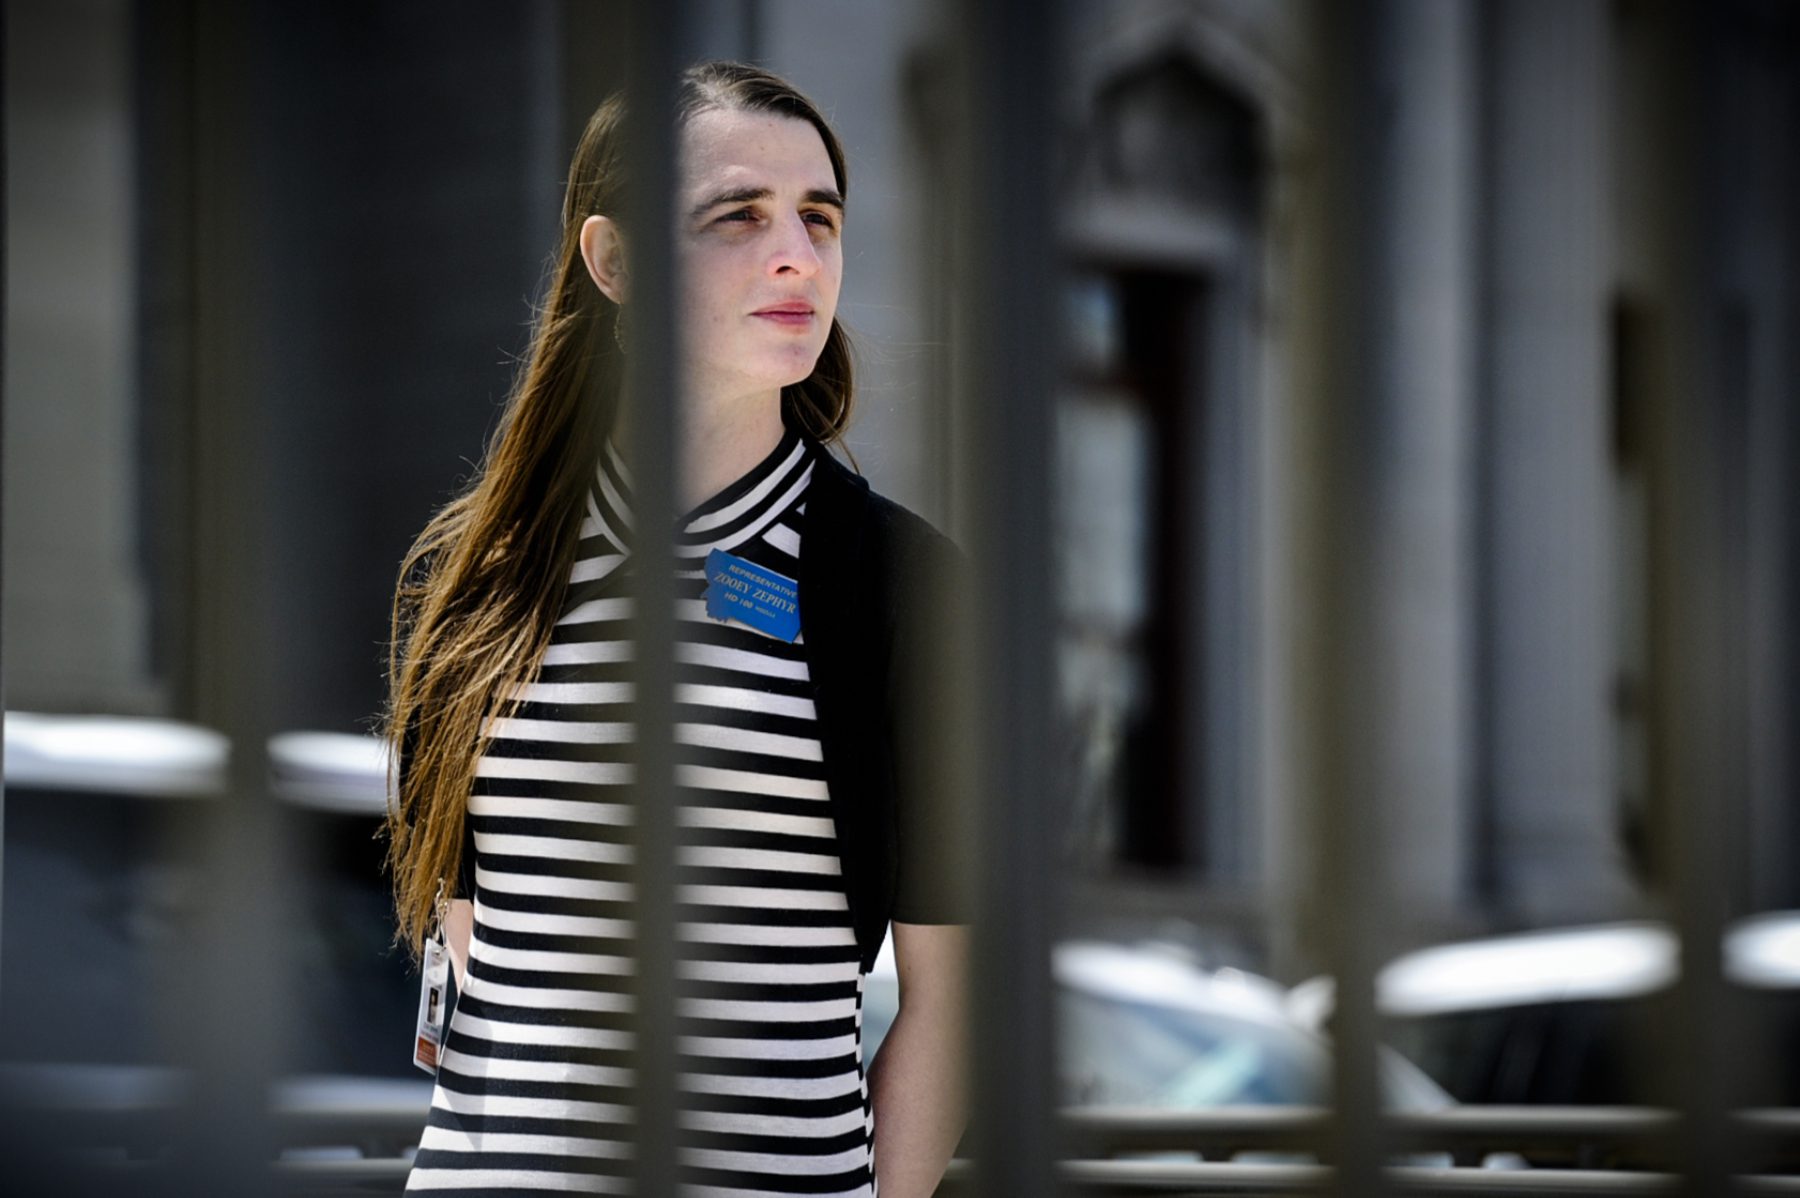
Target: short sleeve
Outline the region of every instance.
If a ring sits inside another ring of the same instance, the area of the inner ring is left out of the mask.
[[[897,536],[894,632],[889,674],[896,787],[897,878],[892,920],[925,924],[965,924],[973,921],[971,839],[975,809],[968,793],[969,781],[952,776],[948,763],[958,758],[947,738],[960,732],[961,721],[942,719],[949,680],[941,671],[947,659],[942,635],[955,597],[966,594],[970,572],[966,556],[954,542],[909,512],[904,533]]]

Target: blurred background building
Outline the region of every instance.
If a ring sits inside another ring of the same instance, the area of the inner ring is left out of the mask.
[[[389,600],[408,541],[469,473],[505,395],[550,247],[569,153],[587,113],[621,79],[620,43],[605,5],[577,3],[250,5],[245,40],[220,56],[194,3],[66,0],[6,5],[5,701],[8,712],[198,719],[197,395],[225,380],[266,411],[266,617],[281,729],[363,733],[381,704]],[[1651,258],[1659,127],[1638,2],[1442,4],[1391,28],[1405,72],[1406,350],[1398,426],[1382,430],[1384,482],[1407,514],[1387,593],[1409,646],[1408,781],[1389,812],[1391,885],[1411,915],[1406,940],[1658,913],[1649,746],[1651,542],[1643,354],[1665,327],[1641,264]],[[1070,5],[1075,63],[1054,113],[1066,274],[1060,436],[1061,701],[1074,733],[1053,747],[1068,777],[1073,932],[1182,937],[1210,955],[1294,982],[1321,967],[1292,933],[1318,845],[1297,793],[1295,498],[1309,486],[1293,431],[1298,199],[1315,167],[1300,8],[1248,0],[1116,0]],[[1800,233],[1800,24],[1791,5],[1738,0],[1723,7],[1725,127],[1709,131],[1718,170],[1724,454],[1744,777],[1716,800],[1741,829],[1733,911],[1800,907],[1800,816],[1791,730],[1795,707]],[[945,45],[957,32],[932,5],[749,1],[706,5],[708,53],[763,63],[822,101],[851,154],[843,318],[862,349],[853,452],[876,487],[955,530],[965,452],[950,405],[950,293],[933,250],[947,234]],[[154,1061],[132,999],[193,902],[177,845],[198,800],[20,783],[10,715],[0,973],[0,1054],[13,1061]],[[388,942],[376,806],[294,802],[282,817],[305,886],[289,943],[309,981],[295,1069],[403,1075],[412,984]],[[251,206],[256,236],[229,265],[239,305],[219,313],[208,211],[221,202]],[[221,122],[204,102],[223,88],[237,111]]]

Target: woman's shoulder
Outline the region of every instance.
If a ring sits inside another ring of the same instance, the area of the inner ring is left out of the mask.
[[[952,538],[921,514],[874,487],[867,478],[837,459],[830,451],[821,447],[819,454],[821,472],[814,481],[825,481],[820,498],[839,508],[847,524],[856,528],[863,536],[873,537],[878,549],[901,561],[943,562],[954,570],[967,556]]]

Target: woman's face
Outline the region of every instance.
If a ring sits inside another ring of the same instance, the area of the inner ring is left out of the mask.
[[[823,348],[835,313],[842,276],[842,207],[829,157],[818,131],[806,120],[764,113],[709,109],[691,118],[682,136],[681,184],[676,222],[680,282],[678,304],[688,361],[688,385],[697,395],[723,398],[776,389],[808,378]],[[767,308],[797,304],[810,308],[810,314],[766,315]]]

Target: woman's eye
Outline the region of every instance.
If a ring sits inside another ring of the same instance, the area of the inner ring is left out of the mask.
[[[727,213],[719,219],[723,221],[739,222],[743,219],[755,220],[757,214],[755,210],[746,208]],[[829,229],[835,229],[835,222],[829,214],[822,212],[813,212],[806,214],[808,219],[815,218],[812,222],[818,227]]]

